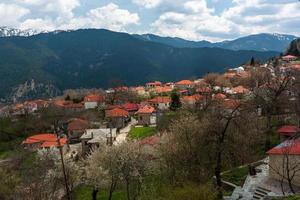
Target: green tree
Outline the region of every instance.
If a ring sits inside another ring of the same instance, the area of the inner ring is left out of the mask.
[[[255,65],[255,61],[254,57],[252,57],[250,63],[251,66],[254,66]]]
[[[172,91],[171,95],[171,99],[170,110],[174,111],[178,109],[182,106],[179,95],[178,95],[176,91]]]

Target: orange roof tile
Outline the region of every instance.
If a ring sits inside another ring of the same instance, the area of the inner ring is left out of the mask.
[[[238,86],[234,88],[232,88],[232,91],[237,94],[242,94],[247,93],[250,91],[248,89],[242,86]]]
[[[237,107],[241,104],[240,103],[238,100],[232,99],[225,99],[222,105],[223,105],[224,108],[230,109],[234,109],[239,108]]]
[[[43,133],[41,134],[39,134],[28,137],[26,140],[21,143],[24,144],[40,144],[40,147],[46,147],[44,148],[51,147],[57,147],[58,145],[57,140],[57,136],[55,134]],[[60,138],[60,145],[63,146],[66,144],[67,140],[64,138]]]
[[[165,86],[163,87],[159,86],[155,88],[156,93],[168,93],[172,91],[172,88],[169,86]]]
[[[122,109],[123,108],[129,112],[132,111],[137,111],[139,109],[139,105],[134,103],[126,103],[122,105]]]
[[[92,94],[85,96],[84,99],[85,102],[103,102],[104,100],[104,96],[93,94]]]
[[[182,80],[178,82],[176,82],[176,85],[192,85],[195,83],[189,80]]]
[[[202,96],[198,94],[194,94],[196,95],[189,96],[185,96],[181,99],[184,101],[189,102],[194,101],[195,102],[200,100],[203,99],[203,96]]]
[[[128,117],[129,115],[128,111],[127,111],[123,109],[117,108],[113,108],[115,109],[109,110],[107,111],[106,114],[107,117]]]
[[[214,99],[221,100],[221,99],[225,99],[226,97],[227,96],[221,93],[217,93],[219,94],[214,95]]]
[[[148,102],[153,103],[170,103],[171,102],[171,98],[169,97],[155,97],[155,98],[148,100]]]
[[[156,109],[151,106],[147,105],[146,105],[142,107],[135,113],[138,114],[150,114],[154,112],[155,110]]]

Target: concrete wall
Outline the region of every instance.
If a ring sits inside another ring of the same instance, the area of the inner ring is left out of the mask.
[[[98,104],[97,102],[86,102],[84,103],[85,109],[92,109],[97,108]]]

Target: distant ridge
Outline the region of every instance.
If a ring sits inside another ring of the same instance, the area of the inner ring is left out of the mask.
[[[291,35],[278,34],[274,34],[260,33],[262,34],[251,35],[233,40],[214,43],[207,41],[192,41],[181,39],[182,38],[163,37],[151,34],[137,35],[135,34],[134,36],[145,41],[148,41],[160,43],[180,48],[194,48],[211,47],[215,47],[233,50],[244,50],[267,51],[273,51],[284,52],[292,41],[298,37]]]
[[[138,85],[155,80],[159,80],[164,82],[202,76],[208,72],[223,72],[225,69],[234,67],[244,63],[250,60],[252,56],[263,61],[280,53],[272,51],[265,52],[251,51],[235,51],[219,48],[177,48],[167,45],[154,42],[145,41],[128,34],[96,29],[86,29],[84,30],[43,33],[27,37],[0,37],[0,99],[10,97],[27,98],[22,95],[27,93],[32,98],[36,95],[37,97],[55,94],[59,91],[70,88],[90,88],[101,87],[105,88],[110,87],[113,80],[120,80],[126,85]],[[18,90],[17,95],[11,94]],[[31,87],[33,80],[35,88]],[[48,91],[44,95],[43,91]]]
[[[273,51],[282,52],[286,51],[289,45],[298,36],[284,34],[270,33],[263,33],[237,38],[237,39],[213,43],[213,42],[202,40],[204,41],[191,41],[176,37],[162,37],[157,35],[151,34],[144,34],[140,35],[136,34],[133,34],[134,37],[145,41],[154,42],[163,44],[178,48],[192,48],[215,47],[233,50],[243,50],[266,51]],[[6,37],[19,36],[26,37],[36,35],[42,33],[50,33],[71,32],[76,30],[67,30],[45,31],[37,31],[32,29],[22,30],[14,28],[4,27],[0,27],[0,37]]]

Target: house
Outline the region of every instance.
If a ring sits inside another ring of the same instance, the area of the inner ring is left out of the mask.
[[[137,86],[139,87],[134,87],[130,89],[132,91],[137,93],[138,95],[143,96],[147,95],[147,93],[144,87],[142,86]]]
[[[213,94],[213,99],[218,101],[226,99],[226,95],[221,93],[219,93],[214,95]]]
[[[149,105],[146,105],[142,107],[136,112],[136,114],[139,126],[140,125],[147,126],[151,125],[156,124],[156,119],[157,121],[155,110],[155,108]]]
[[[156,81],[152,82],[146,83],[146,88],[149,89],[162,86],[162,83],[159,81]]]
[[[155,88],[155,93],[161,95],[166,94],[170,94],[168,93],[172,92],[173,88],[170,86],[162,86],[164,87],[159,86]]]
[[[182,104],[186,107],[192,108],[196,106],[197,105],[201,106],[202,105],[202,101],[204,98],[204,97],[198,94],[194,94],[196,95],[186,96],[182,97],[181,100]]]
[[[29,137],[25,139],[22,143],[23,147],[30,150],[45,149],[61,147],[66,151],[67,147],[67,139],[65,138],[60,138],[59,140],[55,134],[45,133],[41,133]]]
[[[89,122],[85,120],[77,118],[73,119],[72,119],[68,122],[67,129],[68,135],[68,139],[70,143],[75,142],[79,142],[79,138],[84,134],[85,130],[89,128]]]
[[[53,102],[53,106],[54,106],[61,109],[72,111],[83,111],[84,109],[84,104],[82,103],[75,103],[71,101],[61,100],[63,99],[57,99],[59,100],[54,100]]]
[[[96,148],[100,148],[100,146],[102,146],[107,145],[116,140],[117,130],[117,129],[113,128],[115,129],[86,129],[84,133],[80,138],[80,139],[82,146],[82,154],[84,155],[88,153],[92,150]]]
[[[164,110],[165,110],[169,109],[171,101],[171,98],[169,97],[156,97],[147,101],[151,106],[157,109]]]
[[[233,94],[240,95],[246,94],[250,92],[248,89],[242,86],[238,86],[231,89],[231,90]]]
[[[107,110],[106,113],[106,117],[108,118],[109,122],[109,127],[120,128],[122,128],[126,126],[130,119],[129,114],[129,112],[121,108],[113,108],[115,109]]]
[[[194,86],[194,82],[193,82],[189,80],[182,80],[180,81],[175,83],[175,87],[180,90],[183,90],[191,88]]]
[[[283,61],[287,61],[288,62],[297,60],[298,57],[293,55],[285,55],[287,56],[283,56],[282,59]]]
[[[296,138],[298,139],[293,139],[287,140],[275,147],[268,151],[267,153],[269,156],[269,176],[274,179],[280,181],[283,179],[284,182],[288,182],[287,181],[286,177],[289,177],[286,175],[295,176],[292,180],[292,184],[298,186],[300,186],[300,164],[299,166],[300,160],[300,139]]]
[[[292,125],[283,125],[285,126],[281,126],[277,131],[280,135],[281,139],[284,140],[291,137],[296,135],[300,130],[298,126]]]
[[[101,95],[91,94],[84,97],[84,105],[85,109],[94,109],[98,107],[99,106],[104,106],[105,104],[105,100],[104,96]]]
[[[130,116],[134,115],[137,110],[138,112],[139,106],[139,105],[135,103],[130,103],[128,102],[124,104],[120,107],[126,110],[129,114]]]

